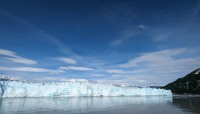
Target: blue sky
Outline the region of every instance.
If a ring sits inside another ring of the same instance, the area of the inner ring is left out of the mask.
[[[0,2],[0,74],[22,79],[37,81],[64,81],[70,79],[85,79],[93,81],[116,83],[126,83],[137,86],[164,85],[172,81],[185,75],[195,69],[200,67],[200,0],[168,0],[164,1],[160,0],[84,0],[67,1],[63,0],[21,0],[15,1],[11,0],[1,1]]]

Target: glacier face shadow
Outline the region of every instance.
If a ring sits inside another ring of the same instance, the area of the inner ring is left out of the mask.
[[[137,110],[140,108],[145,108],[145,106],[147,106],[152,105],[150,106],[158,105],[156,106],[165,105],[170,105],[172,102],[172,97],[168,96],[150,96],[146,97],[81,97],[61,98],[4,98],[0,100],[0,113],[3,114],[53,114],[74,113],[102,113],[116,108],[119,109],[118,107],[122,108],[123,107],[134,106],[130,109],[134,109]]]

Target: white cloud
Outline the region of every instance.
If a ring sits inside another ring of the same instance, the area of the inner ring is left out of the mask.
[[[86,67],[79,67],[73,66],[69,66],[67,67],[59,67],[60,70],[71,70],[84,71],[89,71],[94,70],[94,69]]]
[[[147,73],[153,70],[151,69],[143,69],[135,70],[136,69],[129,71],[126,72],[129,73],[134,74]]]
[[[111,69],[113,70],[107,70],[108,73],[114,73],[118,74],[125,73],[125,71],[121,70]]]
[[[106,75],[100,74],[89,74],[89,75],[97,77],[105,76]]]
[[[113,40],[110,45],[112,47],[122,44],[122,41],[123,43],[125,39],[121,38],[119,39]]]
[[[146,26],[142,24],[138,25],[138,29],[139,28],[143,30],[147,30]]]
[[[12,57],[16,57],[16,54],[13,52],[8,50],[2,49],[0,49],[0,55],[11,56]]]
[[[38,78],[34,78],[33,80],[38,81],[64,81],[69,80],[69,79],[61,77],[42,77]]]
[[[141,63],[166,63],[168,61],[173,61],[173,56],[178,55],[187,51],[187,49],[185,48],[180,48],[178,49],[172,49],[159,51],[155,52],[147,53],[142,54],[141,56],[131,60],[127,63],[123,64],[120,65],[120,67],[128,68],[129,67],[135,67],[139,65]]]
[[[140,83],[146,83],[146,80],[135,80],[138,81]]]
[[[118,38],[110,42],[110,47],[114,47],[122,44],[126,42],[135,37],[136,34],[137,36],[138,32],[139,31],[135,31],[137,30],[130,28],[132,29],[128,29],[122,32],[121,35],[122,33],[121,37]]]
[[[70,64],[76,64],[78,62],[76,60],[69,58],[64,57],[60,57],[58,58],[57,59],[57,60]]]
[[[7,57],[3,57],[3,58],[16,63],[27,64],[37,64],[37,62],[26,58],[20,57],[13,58]]]
[[[31,23],[25,20],[15,16],[3,10],[0,10],[0,14],[1,14],[19,23],[23,26],[27,27],[33,31],[35,33],[41,37],[43,37],[43,40],[50,42],[52,42],[50,43],[57,47],[59,51],[65,54],[69,54],[70,53],[72,55],[74,55],[78,57],[82,57],[80,56],[72,50],[71,49],[71,48],[65,46],[59,39],[48,33],[44,31],[38,27]],[[41,40],[40,38],[39,40]]]
[[[0,67],[0,70],[10,71],[14,71],[27,72],[31,72],[46,73],[61,73],[64,71],[60,70],[53,70],[42,68],[28,67]]]
[[[167,33],[163,34],[160,34],[155,37],[154,40],[156,42],[168,40],[171,34]]]
[[[194,5],[196,6],[192,8],[192,13],[189,13],[188,17],[190,18],[190,24],[196,24],[195,21],[195,20],[199,18],[196,18],[199,16],[200,10],[200,2],[199,2]]]
[[[132,70],[125,70],[127,71],[123,70],[107,70],[108,73],[115,74],[111,76],[119,76],[124,75],[133,74],[146,73],[152,71],[152,69],[136,69],[138,70],[134,69]]]
[[[177,48],[179,49],[173,49],[157,51],[158,52],[145,53],[140,56],[130,60],[130,61],[124,64],[119,65],[120,67],[124,69],[126,68],[130,69],[132,68],[134,70],[128,70],[122,75],[126,77],[126,76],[133,77],[130,79],[128,78],[124,80],[131,80],[136,83],[144,83],[140,81],[136,82],[134,81],[139,80],[146,80],[145,84],[148,85],[164,85],[179,78],[184,76],[194,70],[200,67],[200,57],[191,57],[191,52],[195,50],[196,49]],[[196,50],[197,53],[200,50]]]
[[[49,72],[52,70],[42,68],[38,68],[26,67],[18,67],[14,68],[9,68],[12,70],[19,71],[32,72]]]
[[[7,56],[5,57],[1,57],[15,63],[28,64],[37,64],[37,61],[36,61],[22,57],[19,56],[14,52],[8,50],[2,49],[0,49],[0,55]]]
[[[32,80],[44,82],[45,81],[51,81],[56,82],[54,81],[63,82],[88,82],[88,80],[80,78],[68,79],[70,78],[60,77],[43,77],[39,78],[35,78]]]

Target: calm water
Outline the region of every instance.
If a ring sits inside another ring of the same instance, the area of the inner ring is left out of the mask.
[[[93,97],[71,98],[10,98],[0,99],[0,114],[72,114],[70,113],[95,114],[162,114],[200,114],[200,97],[173,96],[175,97],[101,97]]]

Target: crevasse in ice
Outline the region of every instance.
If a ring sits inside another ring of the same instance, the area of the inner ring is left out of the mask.
[[[84,82],[70,82],[50,83],[36,83],[30,82],[12,81],[0,81],[0,97],[61,97],[80,96],[137,96],[156,95],[172,95],[171,91],[169,90],[150,88],[130,87],[120,87],[115,85],[109,84],[98,83]]]

